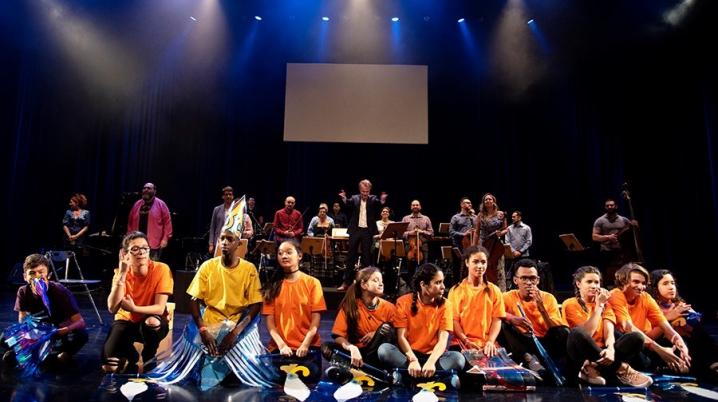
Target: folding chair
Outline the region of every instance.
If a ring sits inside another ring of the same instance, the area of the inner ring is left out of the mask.
[[[89,299],[101,325],[104,324],[101,316],[92,295],[91,290],[88,285],[97,285],[101,283],[101,280],[85,279],[80,268],[76,255],[73,251],[47,251],[46,256],[50,262],[53,275],[56,280],[72,291],[77,294],[83,294],[87,295]],[[79,278],[74,278],[69,274],[73,264],[76,269]],[[55,265],[63,264],[59,268]],[[73,289],[80,288],[79,292]],[[63,273],[61,276],[59,272]]]

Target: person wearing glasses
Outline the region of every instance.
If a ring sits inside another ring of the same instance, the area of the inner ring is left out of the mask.
[[[107,302],[109,311],[116,315],[103,349],[103,369],[106,373],[137,372],[139,356],[132,343],[138,342],[143,344],[142,357],[144,373],[152,368],[147,364],[155,355],[160,342],[168,333],[168,312],[166,306],[168,298],[173,292],[173,280],[170,269],[165,263],[149,260],[150,248],[147,237],[144,233],[136,231],[127,234],[123,239],[119,257],[119,265],[115,272]]]
[[[559,361],[565,353],[568,335],[570,331],[560,312],[556,298],[550,293],[539,290],[539,279],[537,265],[534,260],[525,258],[516,262],[514,271],[513,282],[518,288],[504,293],[503,298],[506,311],[506,317],[503,322],[501,335],[504,342],[513,353],[513,358],[519,363],[526,362],[531,370],[542,371],[546,364],[536,357],[540,355],[530,336],[531,331],[536,336],[547,351],[552,360]]]

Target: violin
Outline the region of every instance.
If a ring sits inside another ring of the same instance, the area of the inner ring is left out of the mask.
[[[409,237],[409,250],[407,254],[407,259],[410,261],[415,260],[417,263],[417,265],[420,264],[424,257],[421,249],[423,242],[420,237],[419,233],[419,229],[417,227],[415,236],[411,235]]]

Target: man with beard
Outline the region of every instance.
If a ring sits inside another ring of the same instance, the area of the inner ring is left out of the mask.
[[[431,221],[428,216],[421,214],[421,203],[417,200],[411,201],[411,214],[404,216],[401,222],[408,222],[409,224],[404,235],[410,250],[412,242],[417,242],[415,252],[421,251],[421,256],[420,261],[407,255],[408,265],[412,274],[418,266],[429,261],[429,247],[428,240],[433,237],[434,233]]]
[[[522,259],[516,262],[513,281],[517,288],[503,294],[504,302],[507,315],[502,326],[502,335],[508,348],[513,351],[513,358],[519,363],[526,362],[531,370],[540,371],[545,367],[546,362],[541,363],[537,358],[540,354],[529,335],[532,331],[541,344],[548,352],[552,360],[557,361],[565,354],[569,329],[561,315],[556,298],[550,293],[539,290],[538,285],[540,280],[536,262],[531,259]],[[526,315],[522,314],[519,305]]]
[[[143,186],[142,193],[142,198],[136,202],[129,213],[127,229],[127,233],[138,231],[146,234],[148,238],[150,249],[150,258],[155,261],[160,261],[162,250],[166,248],[173,232],[170,212],[165,202],[155,196],[156,192],[156,186],[152,183],[147,183]]]
[[[617,206],[615,200],[608,198],[604,204],[604,208],[605,214],[600,217],[594,222],[592,236],[592,241],[600,243],[600,255],[599,268],[606,274],[606,278],[613,278],[616,271],[622,266],[629,261],[630,257],[626,253],[619,240],[620,236],[634,225],[638,226],[636,221],[631,221],[627,218],[622,216],[617,213]]]

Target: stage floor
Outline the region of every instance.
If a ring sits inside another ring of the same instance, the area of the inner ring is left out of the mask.
[[[119,391],[119,386],[128,379],[124,376],[109,377],[102,374],[100,368],[100,354],[111,320],[110,313],[101,311],[105,326],[100,325],[85,296],[78,296],[82,313],[88,323],[89,340],[67,369],[57,372],[45,372],[36,378],[22,378],[13,370],[0,369],[0,401],[34,402],[53,401],[61,402],[98,401],[127,401]],[[134,401],[295,401],[280,389],[264,390],[241,387],[218,387],[202,393],[196,386],[174,386],[162,388],[152,384],[148,391],[135,397]],[[574,402],[578,400],[613,401],[628,400],[629,396],[617,394],[613,391],[600,391],[591,393],[574,388],[539,387],[537,391],[524,393],[478,392],[465,389],[459,392],[453,391],[438,393],[440,400],[551,401],[565,400]],[[709,399],[692,394],[677,386],[665,385],[661,387],[654,385],[646,394],[630,396],[642,399],[667,401],[704,400]],[[418,391],[395,387],[375,390],[353,400],[371,401],[408,401]],[[16,322],[17,316],[12,310],[14,305],[14,291],[6,288],[0,292],[0,329]],[[313,388],[309,401],[334,401],[333,393],[337,386],[327,382],[321,382]],[[329,339],[335,312],[331,311],[323,315],[320,330],[321,339]],[[172,335],[175,340],[191,317],[186,314],[176,313],[174,321]],[[269,336],[262,324],[261,329],[262,339],[268,340]],[[718,391],[718,387],[702,384],[706,388]],[[711,333],[718,334],[714,325]]]

